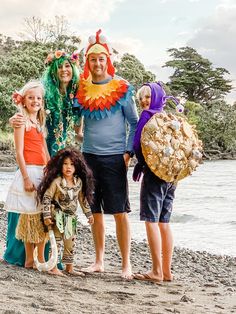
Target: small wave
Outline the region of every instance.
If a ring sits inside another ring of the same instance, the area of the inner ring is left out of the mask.
[[[214,220],[204,219],[197,217],[193,215],[185,214],[179,215],[175,213],[173,213],[173,215],[171,217],[171,223],[175,223],[179,224],[184,223],[189,223],[189,222],[193,223],[197,222],[202,224],[203,225],[207,224],[208,225],[220,224]],[[223,222],[224,225],[232,226],[236,226],[236,221],[234,220],[235,221],[230,221],[220,222],[221,226]]]
[[[236,221],[229,221],[225,222],[225,224],[232,225],[236,225]]]
[[[187,223],[191,221],[191,222],[196,221],[202,220],[202,219],[197,217],[193,215],[183,214],[184,215],[173,214],[171,219],[171,223]]]

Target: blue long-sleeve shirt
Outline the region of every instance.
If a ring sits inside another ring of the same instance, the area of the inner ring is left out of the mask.
[[[115,112],[114,112],[100,120],[92,119],[89,117],[84,116],[84,138],[82,148],[82,152],[89,153],[99,155],[103,155],[124,154],[125,151],[133,151],[133,143],[135,131],[137,125],[138,119],[138,115],[136,105],[132,94],[129,90],[127,93],[129,93],[126,98],[126,101],[120,101],[121,105],[119,109]],[[100,82],[101,85],[104,82]],[[106,80],[104,84],[107,82]]]

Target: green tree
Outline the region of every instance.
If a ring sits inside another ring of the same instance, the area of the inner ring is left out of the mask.
[[[174,69],[174,73],[170,77],[170,82],[168,82],[172,92],[177,94],[181,94],[190,101],[202,104],[206,104],[210,101],[223,99],[223,97],[232,90],[231,81],[224,78],[225,74],[230,74],[225,68],[214,68],[212,64],[208,59],[204,58],[194,49],[190,47],[183,47],[178,49],[174,48],[168,50],[168,52],[172,58],[172,60],[166,62],[164,67],[170,67]]]
[[[196,123],[199,134],[204,143],[205,151],[211,153],[211,152],[219,155],[222,153],[232,152],[236,152],[236,127],[235,129],[236,121],[236,104],[232,105],[227,104],[225,101],[213,101],[215,102],[208,107],[203,106],[198,112],[197,119]]]
[[[44,70],[44,61],[49,51],[59,49],[64,49],[70,53],[78,49],[78,38],[74,36],[68,38],[68,39],[61,41],[61,39],[53,42],[44,43],[33,41],[15,41],[9,37],[6,37],[0,34],[0,129],[5,129],[7,126],[9,117],[15,112],[16,108],[12,103],[11,96],[14,91],[22,87],[27,81],[40,78]]]
[[[151,71],[147,71],[142,63],[133,55],[127,53],[122,56],[122,57],[120,61],[114,63],[115,66],[117,71],[117,75],[118,75],[129,81],[136,89],[140,87],[143,83],[147,82],[151,82],[155,80],[155,76]]]

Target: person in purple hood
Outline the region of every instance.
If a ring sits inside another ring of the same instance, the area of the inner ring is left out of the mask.
[[[173,98],[166,95],[164,90],[160,82],[156,82],[154,83],[146,83],[138,90],[137,95],[140,105],[143,110],[140,117],[136,130],[133,147],[138,161],[134,169],[133,176],[133,181],[138,181],[143,173],[140,196],[140,220],[145,222],[148,243],[149,245],[152,261],[152,269],[146,273],[139,273],[134,275],[134,278],[139,280],[159,282],[164,281],[169,281],[173,280],[173,276],[171,272],[171,268],[173,249],[173,238],[169,223],[176,186],[173,184],[164,181],[155,175],[149,168],[145,162],[142,152],[140,140],[143,127],[155,113],[162,112],[167,98]]]

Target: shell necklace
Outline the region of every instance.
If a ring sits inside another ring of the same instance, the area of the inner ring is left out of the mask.
[[[38,119],[36,122],[31,119],[29,119],[32,124],[36,126],[36,131],[39,133],[43,132],[42,131],[42,127],[40,125]]]

